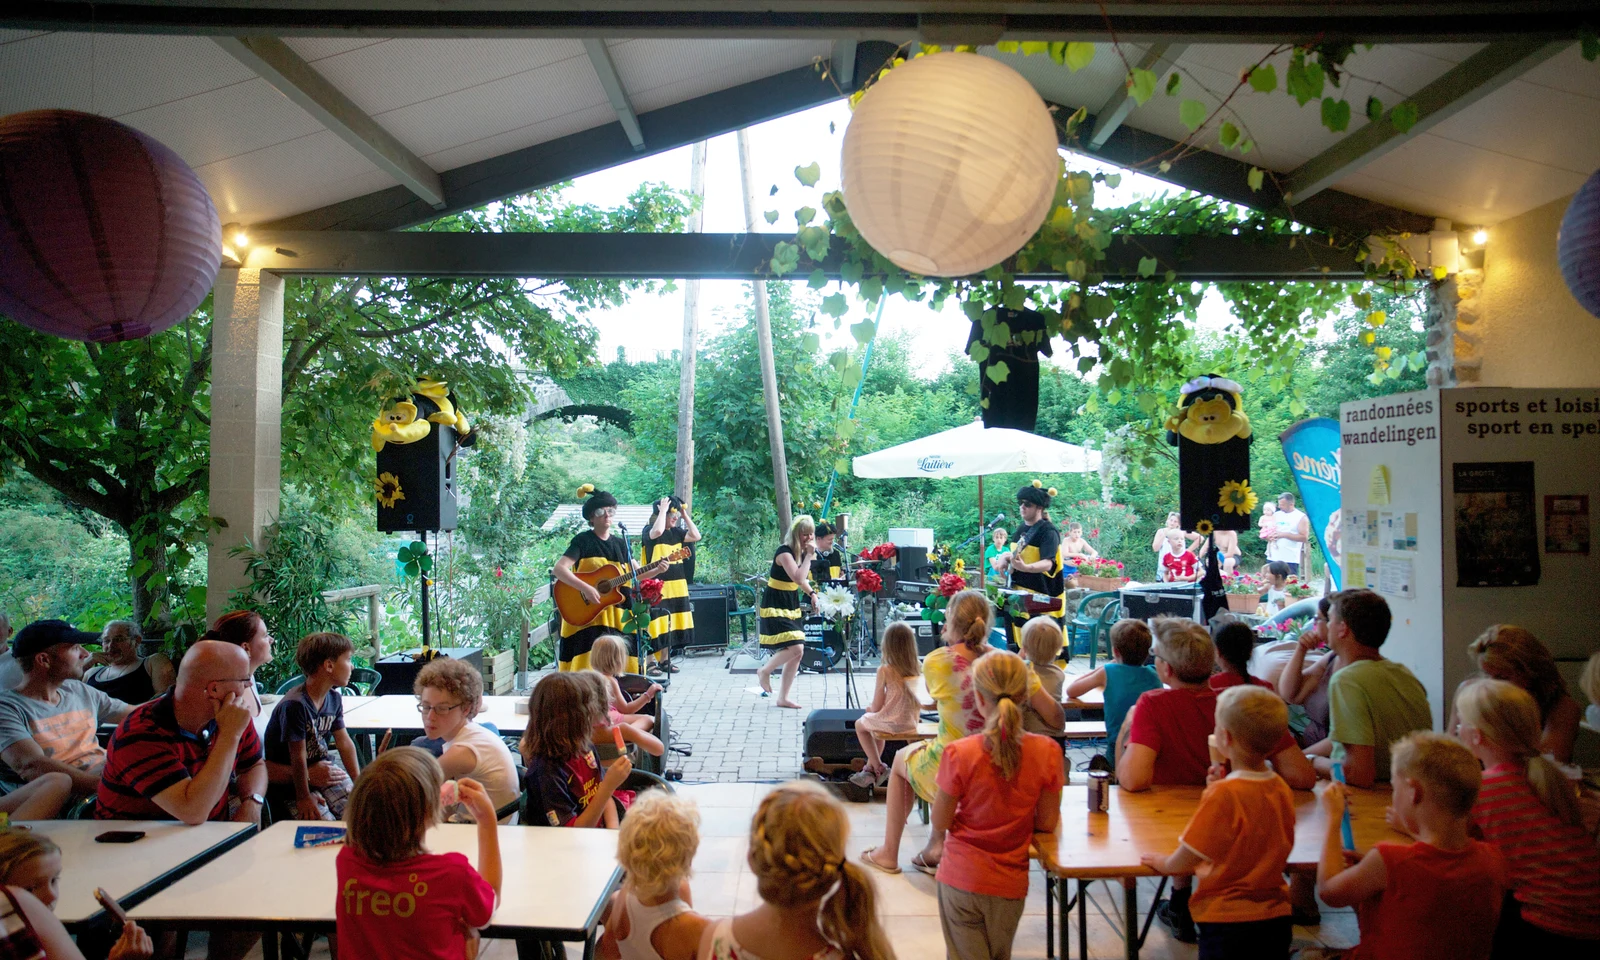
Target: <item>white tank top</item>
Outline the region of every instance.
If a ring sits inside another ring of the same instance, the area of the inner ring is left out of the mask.
[[[651,938],[655,929],[669,920],[690,910],[689,906],[681,900],[675,898],[665,903],[654,906],[644,906],[628,888],[623,893],[623,903],[629,922],[629,935],[616,941],[622,960],[663,960],[652,945]]]

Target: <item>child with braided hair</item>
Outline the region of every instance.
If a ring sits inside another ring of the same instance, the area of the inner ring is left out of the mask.
[[[816,784],[797,781],[778,786],[761,801],[752,819],[748,858],[762,903],[754,911],[711,924],[701,939],[699,960],[895,960],[877,915],[875,889],[862,867],[846,859],[849,819],[842,805]]]
[[[998,650],[979,657],[972,671],[978,707],[985,723],[981,735],[956,740],[946,748],[938,770],[938,795],[931,812],[934,829],[948,832],[937,873],[941,925],[950,960],[1009,960],[1028,887],[1028,848],[1034,832],[1054,832],[1060,815],[1060,799],[1064,779],[1061,748],[1049,737],[1024,731],[1022,706],[1028,699],[1030,671],[1020,656]]]

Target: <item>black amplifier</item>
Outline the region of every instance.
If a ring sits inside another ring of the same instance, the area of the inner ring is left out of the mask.
[[[1141,620],[1149,620],[1159,616],[1167,616],[1191,618],[1198,622],[1204,622],[1201,610],[1202,587],[1196,583],[1162,583],[1123,588],[1120,592],[1123,617]]]

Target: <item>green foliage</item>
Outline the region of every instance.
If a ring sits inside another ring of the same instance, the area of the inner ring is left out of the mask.
[[[15,629],[37,618],[61,618],[90,630],[99,630],[109,620],[129,617],[131,610],[127,572],[129,551],[127,540],[108,522],[85,511],[75,511],[62,503],[59,497],[30,477],[19,474],[0,487],[0,611],[7,613]]]

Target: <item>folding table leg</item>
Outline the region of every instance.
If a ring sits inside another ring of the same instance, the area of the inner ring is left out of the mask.
[[[1046,924],[1046,960],[1055,960],[1054,911],[1055,881],[1053,875],[1047,871],[1045,875],[1045,890],[1046,908],[1045,912]]]
[[[263,960],[279,960],[279,947],[278,932],[274,930],[268,930],[263,933],[261,942],[262,946]]]
[[[1088,956],[1087,945],[1087,888],[1089,881],[1080,878],[1077,883],[1077,897],[1079,929],[1080,955],[1081,960],[1087,960]]]
[[[1140,948],[1140,939],[1138,935],[1137,879],[1133,877],[1123,878],[1125,907],[1125,960],[1138,960]]]

